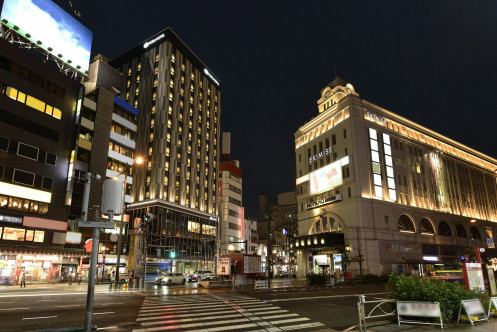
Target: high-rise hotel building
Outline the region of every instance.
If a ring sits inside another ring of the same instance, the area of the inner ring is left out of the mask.
[[[317,272],[327,265],[332,271],[343,270],[342,260],[346,251],[349,258],[363,258],[362,264],[352,263],[346,270],[354,274],[365,273],[385,274],[389,272],[429,274],[439,266],[460,261],[467,248],[484,247],[490,256],[497,256],[493,243],[493,236],[497,231],[497,193],[496,178],[497,160],[361,98],[350,83],[338,78],[322,89],[318,104],[319,113],[295,133],[298,216],[298,237],[290,244],[298,253],[299,276],[311,271]]]
[[[218,150],[221,94],[219,80],[171,29],[167,28],[151,37],[112,61],[111,64],[124,74],[122,98],[141,111],[138,120],[136,156],[142,156],[146,161],[143,166],[134,168],[134,179],[132,195],[132,202],[129,206],[131,221],[137,223],[147,214],[151,220],[147,228],[148,250],[149,257],[153,257],[161,269],[185,272],[194,269],[203,269],[202,262],[211,264],[216,251],[217,201]]]

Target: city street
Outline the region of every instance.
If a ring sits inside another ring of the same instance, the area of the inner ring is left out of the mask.
[[[149,283],[145,292],[141,290],[125,292],[109,291],[108,283],[96,287],[93,322],[99,330],[114,331],[153,331],[167,328],[174,331],[219,331],[223,330],[242,331],[250,331],[260,328],[272,331],[333,329],[341,330],[357,324],[356,301],[359,294],[383,297],[384,286],[366,286],[335,288],[278,288],[271,290],[256,290],[250,289],[233,293],[229,288],[211,289],[200,287],[195,283],[189,283],[185,285],[159,286]],[[51,329],[83,326],[86,300],[86,285],[29,286],[26,288],[6,287],[0,291],[0,307],[1,331],[41,331]]]

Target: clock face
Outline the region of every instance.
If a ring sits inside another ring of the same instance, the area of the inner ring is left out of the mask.
[[[328,91],[330,90],[326,91],[325,96],[326,97],[328,98],[330,95],[330,91]]]

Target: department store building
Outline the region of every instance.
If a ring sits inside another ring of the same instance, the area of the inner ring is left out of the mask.
[[[353,262],[346,269],[354,275],[370,273],[381,275],[391,272],[402,273],[429,274],[434,265],[461,261],[468,248],[485,247],[487,255],[497,256],[493,243],[493,235],[497,230],[497,191],[496,180],[497,160],[361,98],[351,84],[337,77],[323,89],[317,102],[319,113],[295,132],[296,166],[296,183],[298,207],[298,236],[291,245],[292,250],[297,251],[298,275],[303,276],[310,272],[317,273],[343,271],[343,259],[363,258],[363,263]]]

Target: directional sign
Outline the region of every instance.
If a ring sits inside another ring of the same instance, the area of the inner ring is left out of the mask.
[[[493,238],[487,238],[487,248],[495,248],[495,244],[493,240]]]

